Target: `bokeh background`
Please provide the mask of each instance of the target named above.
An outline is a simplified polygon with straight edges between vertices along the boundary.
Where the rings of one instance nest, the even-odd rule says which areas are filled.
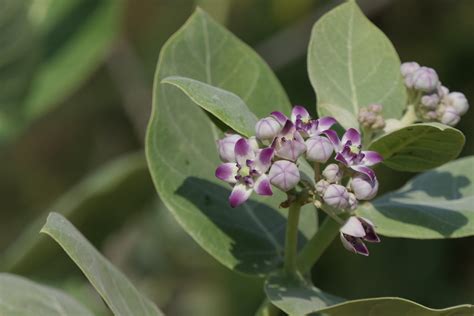
[[[100,315],[110,315],[105,306],[75,265],[52,241],[37,234],[48,211],[66,212],[86,237],[169,315],[253,315],[263,297],[261,280],[233,274],[204,252],[179,226],[160,202],[147,172],[143,156],[143,137],[150,109],[152,80],[160,49],[168,37],[181,26],[198,4],[258,52],[270,64],[285,87],[293,103],[306,105],[314,114],[316,98],[306,72],[306,49],[312,24],[323,14],[341,2],[333,0],[85,0],[1,0],[5,3],[0,13],[0,270],[19,274],[66,290]],[[370,296],[401,296],[437,308],[464,303],[474,303],[474,237],[454,240],[424,241],[384,238],[381,245],[371,248],[371,257],[365,258],[350,254],[336,241],[313,269],[314,280],[320,288],[346,298],[360,298]],[[470,0],[368,0],[358,2],[371,20],[387,34],[398,51],[402,61],[413,61],[435,68],[444,84],[450,88],[465,93],[469,101],[474,99],[474,2]],[[467,141],[461,156],[474,154],[474,110],[470,110],[458,126],[466,135]],[[404,174],[382,169],[383,174],[394,180],[383,185],[382,191],[396,189],[414,174]],[[134,163],[125,180],[116,173],[130,162]],[[48,67],[56,67],[49,74]]]

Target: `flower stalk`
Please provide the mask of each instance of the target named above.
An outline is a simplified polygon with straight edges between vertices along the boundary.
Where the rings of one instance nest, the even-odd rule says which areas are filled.
[[[298,234],[298,226],[301,207],[301,203],[297,200],[290,205],[286,230],[285,247],[284,268],[287,275],[291,277],[297,276],[297,256]]]

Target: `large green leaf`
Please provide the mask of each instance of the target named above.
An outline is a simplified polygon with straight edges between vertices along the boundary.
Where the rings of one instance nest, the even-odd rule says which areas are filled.
[[[457,157],[462,149],[465,141],[464,135],[457,129],[438,123],[422,123],[408,126],[384,135],[380,137],[370,144],[369,148],[378,152],[384,157],[383,163],[389,167],[396,170],[416,172],[431,169],[439,166]]]
[[[287,211],[278,208],[279,203],[285,200],[285,194],[276,191],[272,198],[253,197],[247,204],[232,210],[228,204],[229,187],[214,177],[215,168],[220,164],[215,141],[223,135],[211,118],[179,89],[170,85],[160,84],[163,79],[170,76],[181,76],[191,78],[231,92],[240,97],[259,118],[275,110],[289,112],[290,107],[288,99],[279,82],[266,64],[250,48],[213,20],[199,8],[180,30],[162,48],[155,78],[153,110],[146,141],[147,158],[154,183],[163,201],[186,231],[208,252],[229,268],[253,274],[264,274],[281,264]],[[301,240],[314,233],[316,220],[314,210],[309,209],[303,213]]]
[[[137,291],[131,282],[89,243],[89,242],[68,220],[61,215],[56,213],[50,213],[46,223],[41,232],[45,233],[52,237],[65,251],[83,272],[91,283],[99,293],[115,316],[142,315],[163,315],[161,311],[148,299]]]
[[[42,285],[36,283],[22,277],[4,273],[0,273],[0,315],[11,316],[92,316],[93,314],[73,298],[58,290]]]
[[[153,186],[148,173],[144,155],[140,152],[125,155],[108,163],[94,171],[55,202],[48,208],[60,213],[76,224],[84,231],[94,235],[94,242],[97,242],[110,231],[123,223],[124,218],[142,207],[154,198]],[[51,245],[45,236],[38,236],[38,232],[44,224],[48,213],[45,213],[27,227],[17,240],[2,254],[0,261],[0,269],[6,271],[14,271],[20,273],[30,273],[32,269],[46,265],[57,249]],[[97,224],[102,228],[99,232],[96,228]]]
[[[392,297],[371,298],[347,301],[324,292],[311,285],[305,284],[301,281],[290,280],[281,274],[272,274],[267,280],[265,284],[265,291],[272,303],[288,314],[294,316],[310,315],[345,316],[432,316],[465,316],[474,314],[474,306],[466,304],[444,309],[431,309],[417,303],[402,298]]]
[[[211,113],[227,125],[237,132],[245,136],[249,137],[255,134],[255,126],[257,122],[257,118],[248,108],[244,101],[236,95],[228,91],[218,88],[212,86],[202,82],[188,78],[176,76],[173,76],[165,78],[162,82],[173,85],[179,88],[197,104],[207,111]]]
[[[415,177],[399,190],[382,196],[369,203],[364,203],[358,211],[361,216],[369,218],[377,225],[377,232],[387,236],[423,239],[442,238],[452,238],[470,236],[474,235],[474,214],[473,210],[474,200],[474,156],[470,156],[449,163],[443,166]]]
[[[78,87],[104,59],[111,44],[115,39],[118,32],[124,4],[124,0],[54,0],[40,3],[36,0],[32,15],[36,17],[35,10],[41,11],[36,15],[45,15],[37,19],[36,23],[43,43],[43,54],[40,66],[34,76],[32,88],[27,96],[25,114],[29,118],[35,118],[47,111],[60,102]]]
[[[308,51],[308,71],[311,82],[317,94],[318,101],[317,108],[320,116],[329,115],[335,117],[344,128],[358,127],[357,116],[360,108],[373,103],[378,103],[384,106],[383,115],[387,118],[400,118],[406,103],[406,93],[400,73],[400,63],[398,55],[388,38],[364,16],[354,0],[337,7],[322,17],[313,28]]]

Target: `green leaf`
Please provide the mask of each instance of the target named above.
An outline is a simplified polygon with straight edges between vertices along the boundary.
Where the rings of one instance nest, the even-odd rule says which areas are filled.
[[[137,290],[128,279],[91,245],[87,239],[65,218],[61,215],[56,213],[50,213],[46,223],[41,231],[54,239],[64,250],[84,273],[88,279],[104,300],[114,315],[164,315],[151,301],[141,294]]]
[[[299,315],[305,315],[325,308],[343,301],[341,298],[325,293],[303,280],[298,280],[285,276],[285,273],[280,272],[270,274],[265,283],[264,289],[267,296],[273,304],[288,314],[296,316]]]
[[[308,58],[308,71],[311,82],[316,92],[318,100],[317,109],[320,116],[330,115],[336,118],[344,128],[358,127],[357,116],[360,108],[375,103],[383,104],[383,113],[385,118],[399,118],[406,104],[406,93],[400,73],[400,63],[398,55],[388,38],[364,16],[355,1],[350,1],[337,7],[325,15],[314,25],[309,45]]]
[[[382,196],[369,203],[363,204],[357,212],[360,215],[368,218],[376,224],[378,233],[388,236],[421,239],[446,238],[454,238],[474,235],[474,213],[472,209],[474,202],[474,155],[451,162],[431,171],[418,175],[397,191]]]
[[[271,302],[285,312],[292,316],[309,315],[316,315],[339,316],[377,316],[381,315],[386,316],[426,316],[471,315],[474,311],[474,306],[466,304],[444,309],[431,309],[417,303],[402,298],[392,297],[371,298],[347,301],[324,292],[311,285],[303,283],[305,281],[297,281],[287,278],[282,274],[271,274],[265,284],[265,291]]]
[[[59,212],[77,225],[84,231],[94,234],[96,243],[98,238],[105,236],[111,229],[115,229],[123,223],[125,217],[139,209],[155,197],[153,186],[147,170],[147,166],[143,153],[139,152],[125,155],[108,163],[91,173],[48,208]],[[38,236],[38,232],[44,224],[49,213],[45,213],[27,227],[16,241],[10,245],[0,259],[0,269],[6,271],[14,271],[20,273],[31,273],[31,269],[35,269],[39,266],[46,266],[50,259],[57,250],[44,236]],[[101,232],[96,232],[97,223],[101,224]]]
[[[176,76],[171,76],[162,80],[162,83],[170,84],[179,88],[193,101],[198,105],[215,116],[224,123],[240,134],[249,137],[255,134],[255,126],[257,122],[257,117],[250,111],[245,103],[239,96],[227,91],[207,84],[199,81],[188,78]]]
[[[162,48],[155,78],[153,111],[147,134],[146,148],[149,167],[157,190],[164,203],[184,229],[207,251],[227,267],[243,272],[262,275],[281,265],[287,211],[279,208],[278,204],[286,199],[285,194],[276,190],[272,198],[265,198],[254,195],[245,205],[235,209],[230,208],[227,200],[230,193],[229,186],[215,178],[214,173],[220,162],[215,141],[223,135],[210,117],[181,91],[170,85],[159,84],[170,75],[188,77],[231,92],[241,98],[258,117],[266,116],[272,111],[289,112],[290,106],[287,96],[273,73],[256,53],[202,11],[198,9],[186,23]],[[303,210],[300,241],[314,233],[316,220],[314,209]]]
[[[47,3],[39,3],[32,8],[41,11],[38,15],[45,14],[45,17],[37,21],[37,27],[41,32],[40,36],[44,45],[43,54],[40,66],[34,76],[32,88],[27,96],[25,114],[29,119],[36,118],[58,104],[82,84],[107,56],[108,49],[115,39],[119,30],[124,4],[123,0],[106,1],[94,0],[90,1],[74,0],[54,0]]]
[[[384,158],[384,164],[393,169],[403,171],[418,172],[434,168],[454,159],[458,156],[464,145],[465,141],[465,137],[459,130],[439,123],[422,123],[408,126],[382,136],[375,140],[370,144],[369,149],[379,152]]]
[[[92,316],[92,313],[73,298],[58,290],[53,288],[35,283],[25,278],[10,274],[4,273],[0,273],[0,315],[17,316],[86,316]]]

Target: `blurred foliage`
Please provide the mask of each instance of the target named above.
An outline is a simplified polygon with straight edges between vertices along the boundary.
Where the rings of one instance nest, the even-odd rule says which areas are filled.
[[[190,16],[195,4],[193,0],[124,0],[121,18],[108,24],[101,19],[103,35],[85,36],[77,43],[92,51],[74,55],[72,65],[67,63],[51,80],[58,85],[57,98],[38,97],[30,102],[43,100],[48,112],[38,111],[36,119],[16,135],[15,140],[0,149],[0,196],[2,201],[0,223],[0,264],[4,261],[2,254],[38,216],[49,210],[49,206],[90,172],[126,153],[139,150],[143,140],[138,138],[123,97],[108,63],[108,55],[116,49],[115,40],[120,37],[132,48],[134,55],[120,61],[123,66],[137,65],[144,79],[143,87],[151,93],[151,85],[158,55],[163,42]],[[82,233],[169,315],[252,315],[263,298],[261,281],[232,273],[212,259],[183,231],[159,201],[149,201],[139,208],[127,208],[120,220],[107,228],[100,219],[110,214],[128,198],[123,194],[109,198],[107,210],[92,207]],[[373,248],[369,258],[357,257],[347,252],[336,241],[313,270],[314,280],[322,290],[348,298],[380,295],[387,296],[402,296],[433,307],[441,307],[474,301],[474,254],[471,250],[474,237],[452,240],[423,241],[384,238],[382,246]],[[0,138],[6,137],[8,128],[18,129],[22,115],[17,110],[26,104],[20,102],[34,85],[41,87],[33,73],[45,66],[45,58],[68,50],[58,43],[72,43],[72,29],[82,34],[95,22],[87,23],[107,5],[119,2],[103,0],[64,1],[60,0],[35,0],[32,5],[28,1],[0,0]],[[371,11],[369,16],[390,38],[403,61],[415,60],[436,69],[445,85],[466,94],[468,100],[474,100],[474,43],[471,39],[474,26],[474,2],[470,0],[438,0],[426,1],[392,0]],[[323,1],[241,0],[215,7],[226,1],[201,0],[197,2],[226,24],[240,38],[254,47],[301,22],[317,15],[338,1]],[[22,273],[42,283],[64,288],[98,315],[110,315],[84,278],[64,253],[54,252],[47,257],[29,260],[31,268],[40,262],[49,262]],[[306,104],[314,112],[315,97],[307,76],[305,51],[293,54],[298,47],[279,42],[275,48],[278,53],[299,56],[277,69],[277,74],[287,91],[293,104]],[[470,110],[458,126],[466,135],[466,144],[461,156],[474,155],[474,110]],[[396,172],[380,166],[378,172],[399,181],[381,184],[381,192],[398,188],[414,174]],[[52,17],[74,12],[74,18],[67,19],[71,28],[59,28],[53,33],[49,33],[58,22]],[[65,50],[42,49],[33,48],[44,43],[45,36],[49,38],[47,42]],[[148,117],[149,104],[131,103],[135,107]],[[59,11],[41,11],[50,2],[59,2],[63,6],[52,6]],[[71,73],[83,78],[70,83],[65,77]],[[99,58],[92,62],[86,60],[89,53]],[[118,31],[105,30],[117,22]],[[76,5],[84,9],[69,11]],[[99,37],[106,43],[100,48]],[[50,12],[51,20],[46,18],[45,12]]]

